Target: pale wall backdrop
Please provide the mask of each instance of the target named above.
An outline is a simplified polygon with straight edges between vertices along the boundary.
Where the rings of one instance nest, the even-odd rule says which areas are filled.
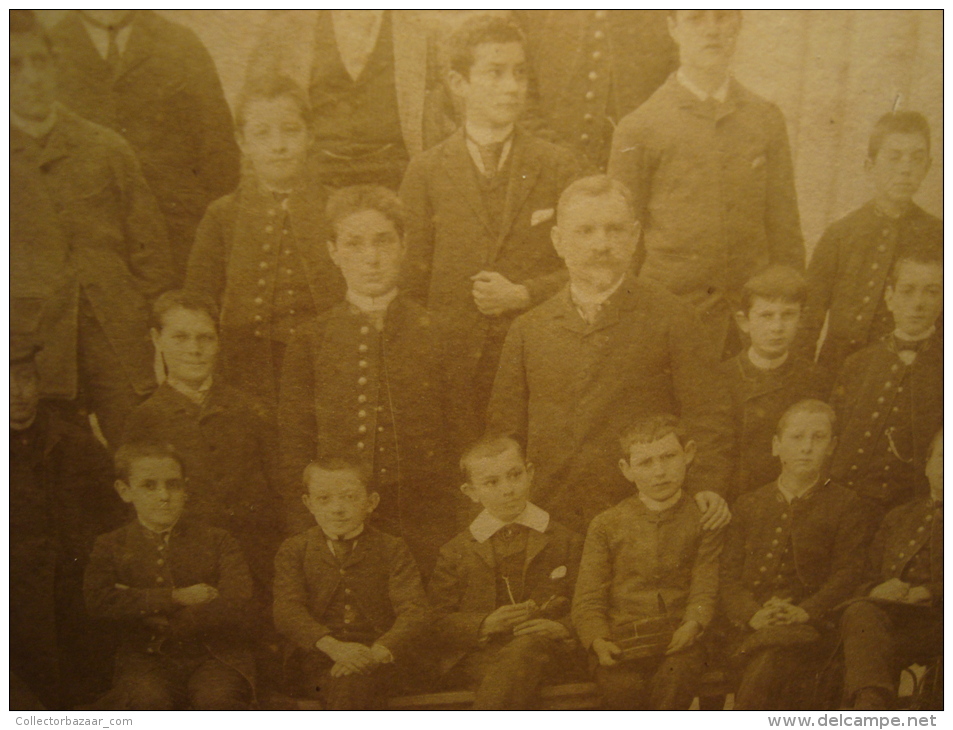
[[[942,10],[746,10],[736,57],[735,74],[742,83],[779,105],[786,116],[792,144],[802,222],[809,252],[827,225],[864,202],[871,195],[863,169],[867,141],[873,121],[899,101],[899,108],[923,111],[929,121],[934,135],[934,163],[917,199],[930,212],[942,217]],[[268,11],[264,10],[164,10],[159,13],[189,27],[201,38],[216,62],[228,101],[234,102],[242,82],[246,60]],[[433,11],[436,24],[450,24],[462,11]],[[62,11],[40,11],[44,23],[53,23],[62,15]]]

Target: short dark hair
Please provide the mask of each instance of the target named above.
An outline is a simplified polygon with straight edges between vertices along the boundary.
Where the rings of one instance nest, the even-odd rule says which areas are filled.
[[[158,332],[164,328],[164,318],[171,311],[176,309],[203,312],[210,317],[217,331],[219,319],[218,309],[213,299],[205,293],[187,289],[167,291],[158,297],[152,305],[151,324]]]
[[[525,49],[526,39],[520,27],[514,21],[498,16],[484,13],[467,18],[451,34],[447,42],[447,55],[450,69],[469,79],[470,72],[475,61],[475,50],[478,45],[489,43],[520,43]]]
[[[267,75],[253,77],[246,82],[238,98],[234,111],[236,127],[241,133],[245,127],[247,109],[251,102],[260,99],[270,100],[281,97],[287,97],[293,100],[306,126],[310,128],[312,121],[312,113],[309,99],[302,87],[289,77],[281,75]]]
[[[876,121],[870,136],[868,146],[868,156],[869,160],[875,160],[883,144],[885,138],[891,134],[919,134],[923,136],[926,142],[927,152],[929,153],[931,145],[931,134],[929,125],[923,114],[913,111],[894,111],[883,115]]]
[[[914,246],[899,253],[890,270],[887,281],[887,286],[893,288],[898,280],[902,266],[907,263],[916,263],[926,265],[937,265],[942,271],[943,265],[942,236],[938,234],[933,241],[922,240]]]
[[[392,222],[398,234],[402,239],[405,226],[405,210],[397,194],[385,187],[377,185],[357,185],[337,190],[330,194],[326,207],[326,217],[330,227],[332,239],[336,239],[337,234],[336,227],[339,222],[350,215],[367,210],[374,210],[379,212]]]
[[[10,26],[10,34],[31,34],[40,38],[46,46],[48,51],[53,52],[53,44],[45,28],[32,10],[22,9],[11,9],[9,12]]]
[[[754,298],[757,297],[771,301],[780,301],[804,305],[807,298],[807,281],[803,274],[791,267],[774,263],[762,269],[754,275],[744,284],[741,294],[741,311],[747,314],[752,306]]]
[[[309,482],[314,472],[318,471],[329,472],[347,471],[356,476],[365,489],[369,490],[371,475],[371,469],[366,463],[337,456],[321,456],[310,462],[303,471],[302,477],[305,493],[309,488]]]
[[[128,484],[133,465],[137,461],[148,458],[160,459],[165,458],[173,460],[178,464],[184,478],[186,474],[186,468],[184,460],[177,450],[171,445],[158,442],[139,441],[124,444],[119,447],[114,456],[114,466],[116,478]]]
[[[827,416],[830,423],[832,434],[834,433],[836,421],[836,414],[833,408],[826,402],[816,399],[805,399],[794,404],[785,411],[779,420],[777,426],[776,435],[780,437],[783,433],[791,419],[799,413],[820,414]]]
[[[460,472],[465,480],[469,481],[471,476],[470,471],[470,464],[474,459],[495,456],[512,449],[516,451],[521,460],[525,461],[524,451],[520,442],[510,434],[494,434],[490,433],[482,436],[467,447],[464,451],[459,461]]]
[[[636,420],[622,432],[619,441],[624,456],[628,458],[632,446],[636,444],[649,444],[662,439],[673,433],[683,447],[686,442],[686,435],[680,421],[676,416],[669,414],[656,414]]]
[[[562,192],[557,203],[557,225],[560,216],[569,203],[580,197],[599,197],[612,193],[619,194],[623,199],[635,218],[634,200],[631,192],[625,184],[616,179],[603,174],[584,177],[571,182]]]

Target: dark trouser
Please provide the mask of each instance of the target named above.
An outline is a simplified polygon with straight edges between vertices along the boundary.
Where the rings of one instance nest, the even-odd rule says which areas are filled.
[[[845,694],[848,702],[852,702],[857,692],[865,688],[877,688],[885,690],[892,696],[896,695],[898,674],[903,667],[919,659],[941,654],[943,645],[942,613],[930,607],[876,604],[867,600],[851,604],[843,613],[841,625],[846,669],[845,674]]]
[[[706,654],[704,647],[696,644],[676,654],[626,662],[611,667],[597,666],[595,673],[605,709],[612,710],[687,710],[694,698],[700,676],[704,670]]]
[[[325,710],[386,710],[387,700],[396,684],[396,670],[394,663],[376,666],[369,674],[352,674],[340,677],[332,677],[330,671],[334,662],[325,654],[316,651],[306,655],[302,661],[306,698],[321,700]]]
[[[226,711],[249,709],[251,689],[248,679],[240,672],[207,653],[201,653],[196,656],[121,652],[117,657],[114,689],[108,699],[100,709],[145,710],[168,710],[190,708],[195,710]]]
[[[756,652],[744,667],[738,688],[735,693],[734,710],[803,710],[809,695],[814,672],[820,665],[823,656],[821,642],[816,643],[769,647]]]
[[[538,636],[526,635],[517,637],[505,643],[492,643],[480,650],[467,655],[463,660],[461,668],[468,677],[475,692],[474,710],[519,710],[531,708],[536,699],[538,688],[549,667],[553,664],[556,644],[553,640]]]
[[[78,363],[80,387],[84,403],[91,413],[95,413],[101,431],[111,448],[115,449],[121,442],[126,419],[129,413],[144,400],[144,396],[138,394],[127,376],[125,367],[87,301],[81,296],[78,319]]]

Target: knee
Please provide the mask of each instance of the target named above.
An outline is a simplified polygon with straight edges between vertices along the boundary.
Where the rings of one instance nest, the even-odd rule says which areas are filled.
[[[146,679],[124,681],[120,690],[123,696],[123,703],[128,710],[145,711],[168,711],[174,709],[174,698],[171,689],[161,681]]]
[[[885,618],[884,612],[872,602],[864,600],[854,602],[846,608],[842,616],[841,624],[843,628],[853,627],[861,624],[882,623]]]
[[[248,683],[242,676],[236,675],[235,677],[221,678],[208,681],[192,682],[190,688],[190,701],[192,709],[202,711],[219,711],[242,710],[248,709],[249,703]]]

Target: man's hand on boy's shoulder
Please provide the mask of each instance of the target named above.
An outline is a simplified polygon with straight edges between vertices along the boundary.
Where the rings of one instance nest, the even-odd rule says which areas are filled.
[[[595,654],[601,666],[615,666],[618,662],[622,654],[622,649],[608,639],[598,638],[592,642],[591,649]]]
[[[670,655],[683,650],[691,646],[702,633],[702,628],[699,622],[694,620],[687,620],[673,633],[673,637],[664,654]]]
[[[541,618],[537,618],[524,621],[513,628],[513,635],[517,636],[530,635],[534,634],[553,640],[565,639],[570,637],[570,633],[566,626],[559,622],[551,619]]]
[[[702,527],[706,530],[715,530],[727,526],[731,519],[731,513],[724,498],[712,491],[703,491],[695,494],[694,498],[697,505],[702,512]]]
[[[470,278],[473,282],[472,293],[476,306],[481,313],[487,316],[496,316],[514,310],[521,310],[527,308],[531,302],[531,297],[526,286],[514,283],[498,272],[482,271]]]

